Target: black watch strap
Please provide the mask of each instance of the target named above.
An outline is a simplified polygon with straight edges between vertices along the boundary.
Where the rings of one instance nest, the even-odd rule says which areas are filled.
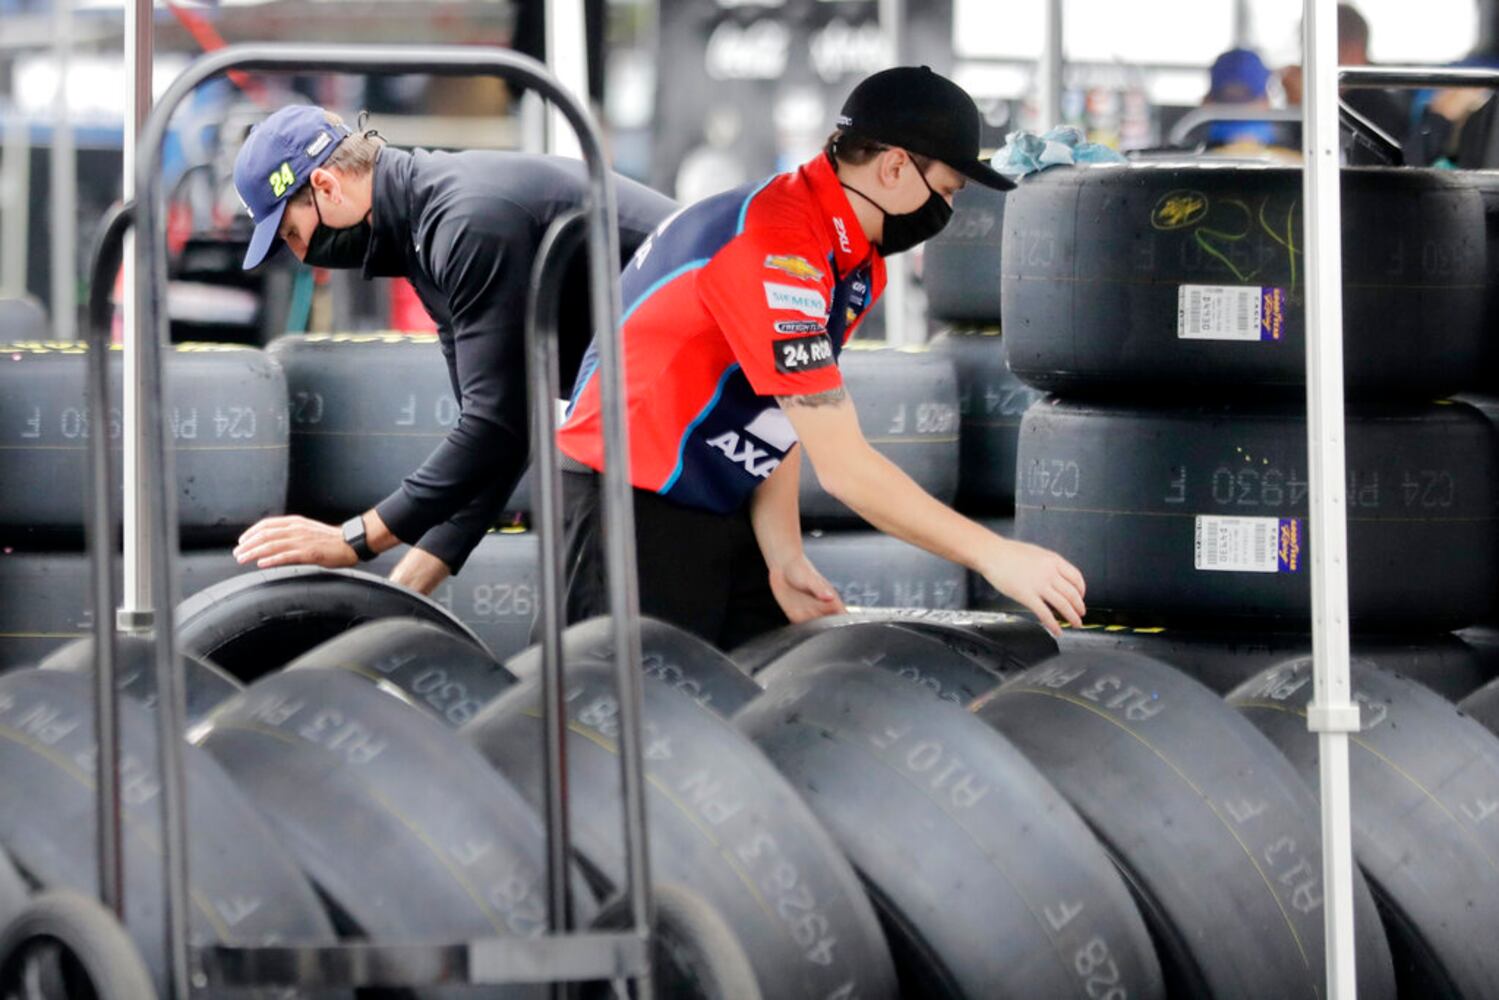
[[[365,529],[362,515],[356,515],[342,524],[342,538],[354,551],[358,559],[362,562],[374,559],[377,554],[368,546]]]

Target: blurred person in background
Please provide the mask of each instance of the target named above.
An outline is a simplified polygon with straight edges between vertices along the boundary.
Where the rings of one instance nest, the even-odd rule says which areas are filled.
[[[1349,106],[1379,128],[1398,144],[1404,142],[1411,129],[1411,108],[1405,92],[1370,89],[1346,89],[1339,95]],[[1343,67],[1359,67],[1372,65],[1369,55],[1370,32],[1368,22],[1352,4],[1342,3],[1337,8],[1337,44],[1339,65]],[[1280,71],[1280,80],[1288,106],[1299,106],[1302,102],[1304,84],[1302,67],[1294,65]]]
[[[361,269],[364,277],[406,277],[434,320],[461,414],[445,441],[381,503],[337,526],[294,515],[264,519],[244,532],[234,552],[238,561],[262,568],[296,564],[347,568],[404,542],[413,546],[390,574],[393,581],[425,594],[458,570],[499,515],[528,463],[529,433],[524,326],[531,269],[541,241],[553,221],[585,204],[590,194],[581,160],[496,151],[433,152],[390,148],[374,131],[351,131],[338,116],[314,106],[293,106],[276,112],[251,131],[235,159],[234,186],[256,226],[243,266],[252,269],[283,244],[302,262],[325,268]],[[585,249],[568,266],[559,319],[562,384],[569,385],[592,333]],[[621,253],[627,259],[676,205],[669,199],[628,179],[615,176]]]
[[[1270,106],[1268,91],[1271,73],[1262,60],[1253,50],[1236,47],[1221,54],[1210,68],[1210,90],[1203,102],[1205,107],[1222,106],[1236,108],[1269,110]],[[1274,122],[1250,119],[1213,121],[1208,125],[1205,150],[1213,155],[1285,159],[1297,158],[1298,154],[1287,146],[1284,130]]]

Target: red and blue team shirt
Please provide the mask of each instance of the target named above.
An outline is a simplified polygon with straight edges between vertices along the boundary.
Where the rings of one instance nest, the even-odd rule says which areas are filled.
[[[774,397],[821,393],[841,387],[840,350],[884,289],[885,264],[864,235],[829,159],[821,154],[797,170],[703,200],[672,215],[641,245],[622,275],[623,345],[632,483],[686,506],[724,513],[738,510],[797,442],[794,430]],[[598,471],[604,466],[596,342],[586,353],[557,443],[567,456]]]

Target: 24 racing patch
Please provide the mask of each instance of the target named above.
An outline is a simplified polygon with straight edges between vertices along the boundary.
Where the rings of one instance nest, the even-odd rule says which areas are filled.
[[[821,283],[823,279],[823,272],[805,258],[797,255],[771,254],[765,258],[764,267],[780,271],[800,280]]]
[[[794,374],[824,368],[835,364],[831,340],[824,333],[773,342],[774,361],[777,372],[784,374]]]

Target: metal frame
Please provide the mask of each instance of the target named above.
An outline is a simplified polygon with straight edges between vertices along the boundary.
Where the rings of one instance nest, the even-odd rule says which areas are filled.
[[[67,343],[77,339],[77,152],[67,93],[69,70],[74,40],[73,0],[53,0],[53,26],[52,53],[57,68],[57,84],[53,102],[54,123],[49,151],[49,200],[51,315],[53,339]]]
[[[1499,70],[1472,68],[1450,68],[1410,66],[1380,66],[1339,68],[1338,76],[1342,87],[1354,89],[1411,89],[1433,87],[1472,87],[1499,88]]]
[[[1303,117],[1299,108],[1260,108],[1229,104],[1209,104],[1189,111],[1174,123],[1166,139],[1169,146],[1183,147],[1188,136],[1203,124],[1215,122],[1239,122],[1302,123]],[[1400,143],[1343,100],[1338,103],[1338,117],[1350,143],[1355,144],[1368,151],[1385,164],[1399,164],[1404,160]]]
[[[618,273],[619,247],[613,182],[596,128],[582,106],[536,61],[508,50],[462,46],[245,45],[229,47],[195,61],[169,88],[142,128],[135,165],[135,288],[140,313],[138,446],[144,468],[156,474],[145,493],[141,534],[125,540],[148,548],[142,589],[160,606],[135,608],[154,624],[153,658],[157,681],[168,996],[188,1000],[192,986],[413,986],[446,984],[553,983],[590,979],[635,979],[639,996],[652,996],[649,961],[652,920],[641,745],[641,660],[633,512],[624,411]],[[188,859],[183,761],[184,693],[176,655],[171,584],[177,537],[161,383],[166,281],[159,160],[171,114],[202,82],[231,70],[493,75],[517,80],[560,108],[579,141],[589,177],[589,202],[549,230],[533,271],[527,333],[533,411],[544,559],[543,670],[550,934],[539,939],[488,939],[444,944],[227,947],[189,948],[187,930]],[[558,388],[555,303],[539,305],[535,296],[562,280],[554,261],[577,248],[585,222],[604,420],[603,500],[620,714],[620,760],[628,898],[633,926],[617,933],[573,933],[567,906],[566,716],[561,655],[561,542],[560,471],[551,446]],[[100,609],[113,607],[112,498],[107,440],[108,385],[107,282],[96,282],[89,327],[92,413],[92,547]],[[103,612],[96,621],[97,657],[101,885],[122,911],[119,850],[120,810],[113,630]],[[110,270],[112,250],[132,221],[126,207],[110,219],[94,272]]]
[[[542,683],[544,743],[545,818],[549,828],[548,867],[549,931],[556,933],[570,929],[572,920],[566,874],[570,829],[565,738],[566,695],[561,678],[564,570],[560,462],[554,446],[557,418],[555,402],[560,396],[558,317],[566,261],[581,248],[586,234],[586,219],[580,210],[558,217],[546,232],[533,265],[527,304],[526,346],[533,441],[533,461],[538,484],[537,523],[541,542],[539,557],[540,623],[543,660]]]
[[[583,0],[545,0],[543,22],[545,61],[560,83],[572,88],[586,107],[589,100],[588,31]],[[575,158],[581,155],[577,141],[571,129],[564,128],[564,118],[557,106],[551,105],[546,116],[546,152]]]
[[[124,602],[115,618],[121,630],[141,633],[151,628],[151,572],[146,560],[151,537],[144,521],[152,475],[163,473],[147,465],[140,446],[145,418],[140,390],[140,332],[145,329],[137,296],[136,259],[133,231],[124,234],[124,276],[121,307],[123,319],[123,512],[126,543],[123,560]],[[152,106],[154,70],[154,3],[150,0],[134,0],[125,7],[124,46],[131,77],[126,99],[122,139],[122,193],[127,201],[134,197],[139,136]]]
[[[1303,119],[1300,111],[1294,108],[1264,108],[1230,104],[1205,104],[1182,115],[1173,125],[1165,139],[1170,146],[1181,146],[1190,133],[1202,125],[1215,122],[1260,122],[1281,123],[1288,122],[1299,123]]]
[[[101,902],[123,922],[125,916],[122,819],[118,778],[120,749],[118,693],[113,690],[117,649],[112,611],[118,604],[113,548],[119,517],[113,494],[114,470],[109,438],[110,395],[108,362],[113,311],[110,295],[123,258],[124,238],[134,222],[134,203],[128,202],[113,208],[104,221],[91,268],[89,306],[84,327],[87,355],[87,384],[89,424],[88,446],[90,501],[88,513],[88,545],[94,609],[92,628],[95,641],[95,694],[94,713],[98,773],[104,777],[96,782],[98,873]]]
[[[1308,728],[1318,734],[1322,820],[1321,825],[1327,989],[1329,1000],[1352,1000],[1357,994],[1348,734],[1360,728],[1360,716],[1350,691],[1344,414],[1340,161],[1335,0],[1304,0],[1305,123],[1302,130],[1307,276],[1306,334],[1309,509],[1314,696],[1307,712]]]

